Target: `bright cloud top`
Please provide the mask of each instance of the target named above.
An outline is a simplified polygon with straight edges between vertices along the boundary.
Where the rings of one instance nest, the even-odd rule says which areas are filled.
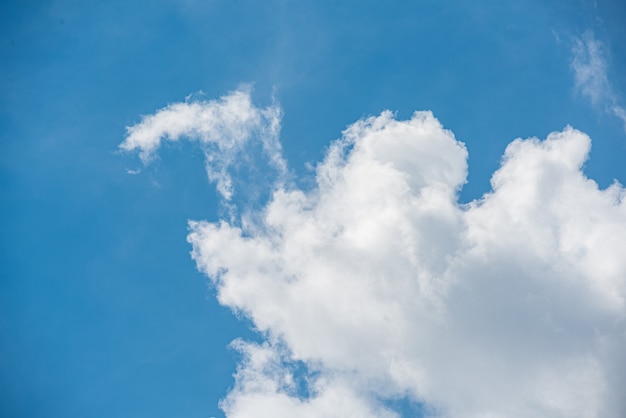
[[[143,117],[140,123],[127,128],[128,134],[120,148],[125,151],[139,150],[142,161],[147,164],[153,158],[163,139],[177,141],[182,138],[198,141],[202,144],[205,152],[207,173],[210,180],[216,182],[218,191],[228,200],[232,197],[233,189],[232,180],[228,170],[244,147],[253,138],[261,141],[264,151],[270,156],[270,161],[281,174],[285,172],[285,164],[282,159],[280,143],[278,139],[281,117],[281,108],[275,105],[264,109],[255,106],[251,103],[249,88],[245,86],[218,100],[204,101],[190,101],[172,104],[151,115]]]
[[[407,121],[397,121],[389,111],[378,116],[356,122],[330,147],[326,157],[316,168],[316,187],[307,191],[277,185],[267,206],[248,220],[240,223],[191,221],[188,239],[196,265],[213,280],[220,303],[250,318],[266,340],[261,344],[237,341],[234,346],[244,354],[234,387],[221,404],[228,417],[330,417],[397,416],[384,400],[406,397],[424,403],[430,414],[443,417],[622,417],[626,411],[626,215],[625,190],[618,182],[603,191],[580,171],[590,151],[590,138],[570,126],[543,139],[514,140],[507,148],[501,166],[492,177],[492,192],[467,205],[459,204],[457,194],[467,177],[467,149],[428,112],[417,112]],[[209,125],[195,128],[209,138],[219,138],[219,132],[232,132],[224,118],[217,133]],[[169,130],[165,123],[152,132]],[[143,143],[139,138],[125,143]]]

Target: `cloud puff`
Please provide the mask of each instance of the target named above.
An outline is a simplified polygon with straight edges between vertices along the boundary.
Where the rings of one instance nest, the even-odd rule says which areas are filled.
[[[615,116],[622,120],[626,132],[626,109],[620,105],[616,94],[608,78],[607,73],[606,49],[603,43],[595,39],[593,32],[586,32],[583,37],[575,39],[572,50],[573,56],[571,67],[574,71],[576,88],[585,96],[589,99],[594,106],[599,106]]]
[[[250,88],[245,86],[217,100],[206,101],[194,100],[171,104],[152,115],[144,116],[140,123],[127,128],[127,137],[119,147],[125,151],[139,150],[140,156],[144,163],[149,163],[161,145],[162,140],[177,141],[183,138],[200,142],[203,146],[206,158],[206,169],[210,180],[216,182],[217,188],[224,198],[231,199],[233,192],[232,180],[228,170],[242,150],[251,139],[259,139],[271,162],[283,175],[285,171],[285,164],[281,156],[281,148],[278,136],[280,130],[281,112],[280,107],[275,105],[262,109],[251,104]]]
[[[221,405],[228,417],[328,417],[398,416],[386,401],[406,397],[424,404],[429,415],[441,417],[622,417],[626,411],[626,192],[618,182],[603,191],[580,171],[592,144],[587,135],[569,127],[544,139],[517,139],[507,147],[502,163],[492,178],[492,191],[470,204],[459,204],[457,195],[467,176],[467,149],[429,112],[416,112],[409,121],[396,121],[390,112],[353,123],[331,147],[316,171],[316,186],[308,191],[277,185],[267,206],[253,216],[239,222],[190,221],[188,238],[197,267],[213,281],[220,303],[251,319],[265,341],[260,343],[238,341],[233,344],[244,355],[235,377],[235,385]]]

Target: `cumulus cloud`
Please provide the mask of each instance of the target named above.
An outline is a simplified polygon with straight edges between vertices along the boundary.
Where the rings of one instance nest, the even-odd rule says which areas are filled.
[[[304,397],[298,394],[298,383],[292,365],[293,361],[285,348],[269,344],[254,344],[236,341],[235,347],[243,353],[246,358],[236,374],[236,386],[220,404],[228,417],[257,417],[261,418],[290,417],[314,418],[321,417],[339,418],[348,417],[369,417],[396,418],[397,414],[386,409],[374,401],[376,394],[361,387],[352,379],[327,373],[313,380],[305,381],[307,391],[311,396]]]
[[[467,205],[458,203],[458,192],[467,179],[467,149],[429,112],[417,112],[408,120],[396,120],[390,111],[353,123],[332,145],[316,169],[316,186],[308,191],[277,184],[267,205],[254,216],[234,222],[190,221],[188,238],[197,267],[214,282],[219,302],[251,320],[264,339],[262,343],[236,341],[233,346],[243,354],[233,388],[220,405],[228,417],[398,417],[387,401],[405,397],[423,404],[429,415],[439,417],[623,417],[626,409],[626,192],[618,182],[603,191],[581,171],[591,147],[590,137],[568,126],[544,139],[517,139],[508,146],[499,169],[492,175],[492,191]]]
[[[210,180],[216,183],[218,190],[225,199],[230,200],[234,191],[229,169],[246,145],[253,139],[259,140],[270,161],[280,174],[284,174],[286,167],[281,155],[281,147],[278,139],[281,117],[281,108],[275,105],[264,108],[258,108],[252,104],[248,85],[243,87],[217,100],[206,101],[189,99],[185,102],[171,104],[152,115],[144,116],[140,123],[127,128],[127,137],[119,147],[125,151],[138,150],[142,160],[146,165],[153,159],[163,140],[177,141],[183,138],[202,143],[206,158],[206,169]]]
[[[603,43],[596,39],[592,32],[587,32],[580,38],[575,38],[572,50],[573,58],[571,65],[574,72],[576,87],[581,93],[589,99],[594,106],[598,106],[622,120],[626,132],[626,109],[621,106],[607,75],[606,47]]]

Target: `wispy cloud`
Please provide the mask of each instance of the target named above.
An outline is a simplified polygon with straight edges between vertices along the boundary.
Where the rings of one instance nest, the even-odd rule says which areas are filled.
[[[260,141],[272,164],[283,175],[287,167],[281,155],[281,146],[278,138],[281,118],[280,106],[274,105],[263,109],[252,105],[249,87],[244,86],[218,100],[194,100],[190,95],[185,102],[171,104],[152,115],[144,116],[140,123],[127,128],[128,135],[120,147],[124,151],[138,150],[145,165],[153,159],[163,140],[177,141],[183,138],[201,143],[206,157],[206,169],[210,180],[216,182],[218,190],[225,199],[229,200],[234,192],[229,169],[249,141],[255,139]]]
[[[572,47],[573,59],[571,64],[575,77],[576,88],[596,106],[621,119],[624,124],[624,129],[626,132],[626,112],[615,92],[607,76],[607,55],[605,45],[594,37],[593,32],[587,32],[580,38],[576,38]]]
[[[316,167],[316,187],[306,191],[277,184],[268,204],[245,222],[191,221],[188,238],[197,267],[213,281],[220,303],[249,318],[264,338],[263,343],[236,341],[234,345],[243,355],[234,387],[220,404],[228,417],[329,417],[398,416],[385,401],[405,397],[423,403],[433,417],[623,417],[625,412],[626,353],[626,190],[617,183],[603,191],[580,170],[590,151],[591,139],[570,126],[545,138],[517,139],[507,147],[501,167],[492,175],[492,191],[468,205],[459,204],[457,194],[467,177],[467,149],[429,112],[417,112],[408,120],[396,120],[391,112],[358,121],[331,145],[324,160]],[[146,121],[145,128],[132,131],[127,148],[140,147],[170,131],[175,138],[183,129]],[[210,118],[193,117],[191,125],[200,138],[222,138],[223,125],[242,113],[223,111],[218,125]],[[235,108],[254,109],[244,96]],[[205,106],[223,108],[229,98]]]

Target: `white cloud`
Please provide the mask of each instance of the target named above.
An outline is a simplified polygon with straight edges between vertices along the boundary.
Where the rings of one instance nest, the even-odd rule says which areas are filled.
[[[220,404],[228,417],[256,417],[260,418],[291,417],[313,418],[322,417],[336,418],[373,416],[394,418],[398,415],[372,402],[371,393],[355,390],[355,382],[340,376],[325,375],[309,382],[309,389],[315,394],[311,398],[303,399],[297,396],[296,382],[292,371],[286,365],[289,361],[288,354],[285,350],[269,344],[253,344],[236,341],[236,346],[246,357],[236,376],[236,386]]]
[[[273,165],[281,175],[285,173],[285,164],[281,155],[281,147],[278,139],[281,117],[281,109],[275,105],[262,109],[251,104],[250,89],[245,86],[217,100],[208,101],[194,100],[171,104],[152,115],[144,116],[140,123],[127,128],[128,135],[120,147],[124,151],[139,150],[141,159],[146,164],[150,162],[161,145],[162,140],[177,141],[183,138],[200,142],[203,146],[206,158],[206,169],[210,180],[216,182],[218,191],[228,200],[232,197],[233,187],[229,169],[247,143],[252,139],[260,140]]]
[[[611,114],[621,119],[624,124],[624,129],[626,132],[626,109],[621,106],[607,75],[606,46],[601,42],[596,40],[592,32],[586,32],[582,38],[575,39],[572,50],[573,58],[571,65],[574,72],[576,87],[581,93],[589,99],[594,106],[599,106]]]
[[[613,105],[610,110],[617,117],[623,122],[624,126],[624,130],[626,131],[626,109],[623,107],[617,105]]]
[[[590,151],[590,137],[569,127],[544,139],[517,139],[507,147],[501,166],[492,177],[492,191],[467,205],[458,204],[457,192],[467,179],[467,149],[428,112],[416,112],[409,121],[397,121],[389,111],[351,125],[330,147],[326,159],[317,166],[315,189],[305,191],[277,185],[266,208],[239,223],[191,221],[188,239],[196,265],[214,281],[220,303],[250,318],[266,340],[262,344],[235,342],[244,357],[235,377],[236,383],[221,405],[228,417],[329,417],[397,416],[384,401],[406,396],[427,405],[433,417],[623,417],[626,411],[626,190],[618,183],[603,191],[580,171]],[[309,372],[300,377],[293,367],[303,361]]]

